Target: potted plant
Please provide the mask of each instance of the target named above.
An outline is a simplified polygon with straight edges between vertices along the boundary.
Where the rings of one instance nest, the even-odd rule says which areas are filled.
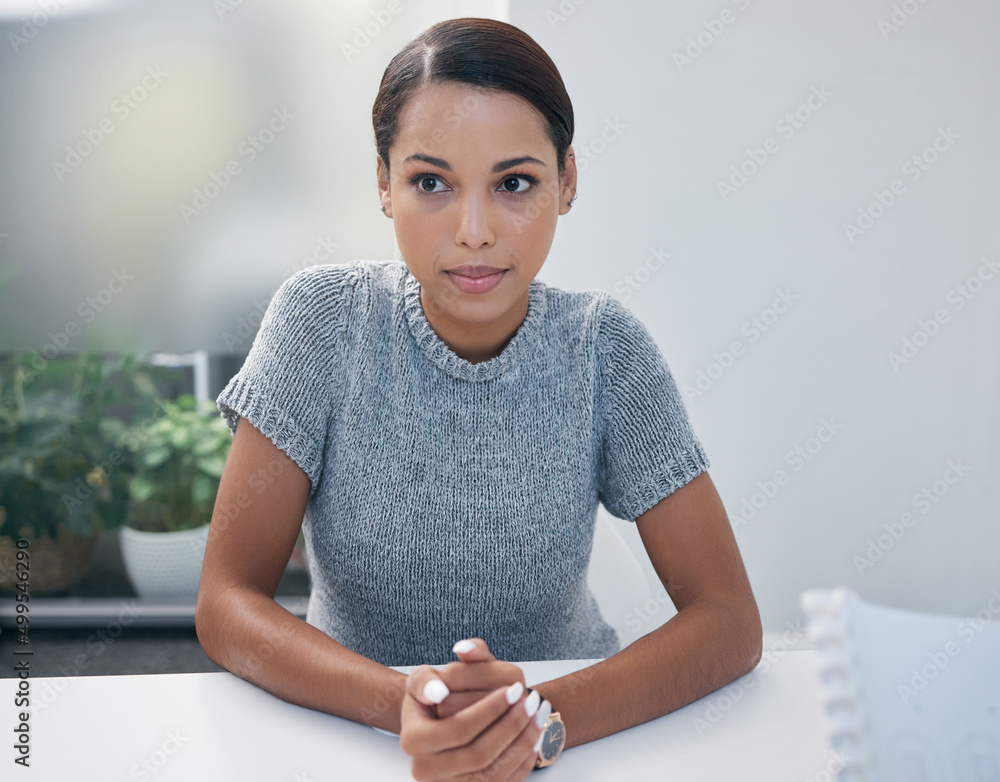
[[[174,401],[164,403],[164,414],[131,444],[134,474],[130,478],[127,516],[119,533],[124,564],[131,583],[140,596],[195,597],[197,592],[208,529],[220,480],[232,438],[230,431],[212,402],[204,402],[201,406],[191,394],[184,394]]]
[[[131,455],[120,443],[130,432],[131,421],[145,420],[154,414],[158,397],[155,380],[174,377],[166,368],[149,366],[138,353],[120,355],[84,353],[46,358],[35,352],[0,355],[0,589],[13,589],[16,583],[14,565],[17,540],[25,539],[30,547],[31,593],[41,595],[62,592],[88,570],[99,530],[119,527],[125,515]]]

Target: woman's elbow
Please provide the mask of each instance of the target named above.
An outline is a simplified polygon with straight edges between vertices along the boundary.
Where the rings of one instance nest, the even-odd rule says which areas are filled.
[[[221,661],[216,640],[218,625],[218,608],[214,593],[203,583],[199,588],[195,611],[195,625],[196,635],[203,650],[208,658],[218,665],[226,667],[224,663]]]
[[[763,631],[758,607],[752,595],[747,602],[742,603],[738,609],[740,631],[738,635],[740,640],[738,645],[741,661],[741,675],[753,670],[759,663],[762,657],[763,645]]]

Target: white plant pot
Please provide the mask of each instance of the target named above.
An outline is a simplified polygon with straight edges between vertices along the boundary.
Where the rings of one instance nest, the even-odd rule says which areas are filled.
[[[194,529],[175,532],[149,532],[136,530],[128,527],[121,527],[119,531],[120,546],[127,575],[137,594],[142,597],[196,597],[198,589],[209,526],[207,524]]]

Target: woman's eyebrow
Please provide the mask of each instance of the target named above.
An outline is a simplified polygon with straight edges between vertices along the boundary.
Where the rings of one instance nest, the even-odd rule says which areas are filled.
[[[492,173],[498,173],[507,169],[530,162],[546,165],[544,162],[531,156],[522,156],[499,162],[493,166]],[[419,160],[434,166],[450,171],[451,169],[450,165],[443,159],[420,153],[414,153],[403,160],[404,164],[412,160]]]
[[[529,156],[523,156],[499,162],[492,167],[492,173],[498,173],[512,167],[518,166],[528,162],[538,163],[542,165],[546,165],[544,162],[533,157]]]

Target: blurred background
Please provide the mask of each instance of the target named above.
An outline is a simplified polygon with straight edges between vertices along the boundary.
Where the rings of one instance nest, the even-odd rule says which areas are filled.
[[[1000,264],[1000,93],[999,7],[989,0],[794,2],[790,0],[708,0],[678,4],[573,0],[488,2],[196,0],[1,2],[0,18],[0,350],[35,353],[142,350],[211,356],[201,395],[213,400],[243,360],[274,290],[292,273],[311,264],[398,257],[391,225],[378,209],[371,107],[385,65],[403,45],[436,20],[458,16],[489,16],[509,21],[532,35],[557,63],[575,106],[580,198],[561,222],[540,279],[557,288],[608,290],[635,312],[652,331],[682,391],[743,553],[768,632],[799,624],[801,590],[846,583],[871,602],[931,612],[975,614],[1000,584]],[[614,521],[614,533],[633,552],[649,596],[614,620],[644,634],[669,616],[632,524]]]

